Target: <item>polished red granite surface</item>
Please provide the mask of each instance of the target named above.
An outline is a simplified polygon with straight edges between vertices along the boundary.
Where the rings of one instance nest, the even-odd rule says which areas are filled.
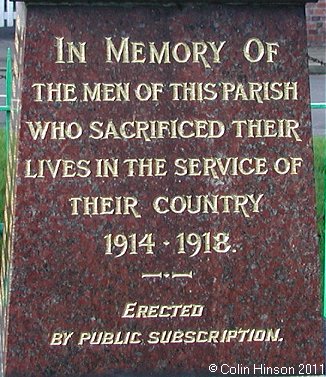
[[[261,7],[187,4],[182,6],[116,6],[108,7],[28,6],[25,57],[23,69],[22,119],[19,133],[17,193],[7,352],[7,376],[111,376],[162,373],[166,376],[209,375],[209,364],[217,364],[216,374],[223,374],[222,365],[241,369],[239,374],[277,374],[275,367],[308,374],[299,364],[316,364],[316,374],[322,374],[323,352],[320,309],[318,256],[314,212],[314,197],[304,7]],[[136,137],[114,137],[114,130],[104,138],[92,122],[113,123],[118,130],[125,121],[167,121],[169,127],[184,120],[220,121],[226,126],[222,137],[172,137],[152,138],[145,131]],[[181,41],[192,51],[188,62],[150,63],[148,54],[144,63],[105,62],[109,37],[118,50],[122,38],[129,38],[128,42],[143,42],[148,53],[150,41],[158,47],[169,40],[171,48]],[[267,174],[215,174],[182,175],[175,165],[192,158],[194,172],[203,171],[206,159],[225,161],[227,157],[267,159]],[[297,83],[297,98],[273,100],[231,93],[228,101],[222,94],[223,83],[241,83],[246,90],[249,83]],[[300,125],[287,137],[248,137],[243,125],[241,137],[236,137],[233,121],[254,120],[296,120]],[[37,122],[78,122],[83,134],[77,139],[51,139],[51,132],[34,141],[31,130]],[[86,82],[93,87],[97,83],[130,83],[130,99],[123,101],[104,101],[104,88],[96,101],[84,101],[83,92]],[[182,90],[178,92],[178,100],[173,100],[169,84],[186,83],[216,83],[214,100],[182,100]],[[195,213],[167,211],[167,199],[186,195],[185,200],[207,197],[218,200],[218,210]],[[243,57],[243,46],[251,37],[264,42],[280,44],[273,63],[266,63],[266,54],[260,62],[251,63]],[[57,36],[65,42],[86,42],[86,63],[55,63],[68,58],[56,55]],[[36,84],[60,83],[77,85],[75,92],[69,92],[67,101],[48,101],[43,92],[38,102]],[[132,173],[128,159],[162,159],[162,165],[155,176],[142,176],[136,164]],[[156,101],[139,101],[133,89],[141,83],[161,83],[163,88]],[[277,158],[303,158],[297,174],[278,174],[272,167]],[[130,198],[128,203],[115,199],[115,214],[97,214],[109,211],[112,199],[83,215],[82,203],[90,198]],[[99,176],[96,169],[99,158],[119,165],[118,173]],[[193,42],[204,42],[207,48],[206,61],[193,62]],[[226,252],[213,238],[222,232],[229,233],[231,248]],[[216,62],[209,41],[226,41]],[[118,237],[110,255],[110,235],[128,235],[128,249],[123,256],[124,237]],[[153,234],[154,247],[140,245],[145,234]],[[202,246],[197,255],[192,256],[197,238],[193,233],[201,237]],[[67,345],[56,345],[60,336],[56,333],[68,333]],[[154,210],[152,203],[157,197],[163,197],[159,203],[161,214]],[[137,234],[138,254],[132,250],[133,234]],[[184,234],[188,239],[185,252],[179,249]],[[245,207],[235,207],[235,200],[247,200]],[[142,60],[145,54],[134,52],[134,60]],[[202,136],[208,129],[206,124],[196,132]],[[175,199],[176,211],[183,205],[181,199]],[[215,123],[212,132],[217,136],[220,123]],[[129,124],[125,135],[130,136],[134,128]],[[114,345],[109,335],[102,332],[114,333]],[[193,130],[185,125],[185,135]],[[132,59],[132,44],[127,58]],[[93,345],[87,335],[93,333]],[[73,137],[78,127],[72,126]],[[253,47],[252,56],[259,53]]]

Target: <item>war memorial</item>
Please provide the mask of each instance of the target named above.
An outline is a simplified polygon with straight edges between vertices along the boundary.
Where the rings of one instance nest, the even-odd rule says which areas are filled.
[[[316,230],[311,128],[304,1],[140,1],[136,2],[68,1],[26,1],[18,3],[14,65],[12,128],[8,173],[4,244],[1,268],[1,377],[90,376],[164,376],[169,377],[315,375],[324,375],[323,336],[320,303],[320,272]]]

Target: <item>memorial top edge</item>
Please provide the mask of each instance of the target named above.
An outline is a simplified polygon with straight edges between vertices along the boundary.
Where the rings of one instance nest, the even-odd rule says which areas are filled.
[[[28,4],[47,5],[55,4],[66,5],[121,5],[122,3],[126,5],[129,4],[131,5],[144,4],[171,5],[185,3],[214,3],[218,4],[241,5],[257,5],[261,6],[280,5],[290,5],[316,2],[319,0],[180,0],[176,1],[160,0],[138,0],[134,1],[128,0],[120,0],[118,1],[106,0],[51,0],[47,1],[41,0],[17,0]]]

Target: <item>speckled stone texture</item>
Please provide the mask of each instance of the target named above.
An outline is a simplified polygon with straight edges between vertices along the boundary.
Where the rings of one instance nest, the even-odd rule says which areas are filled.
[[[301,364],[317,365],[316,374],[322,374],[323,354],[318,255],[314,209],[314,191],[304,6],[244,6],[188,3],[181,6],[144,5],[132,6],[55,6],[27,5],[25,56],[23,69],[22,117],[19,132],[17,182],[8,331],[6,350],[6,376],[155,376],[196,376],[221,374],[221,365],[248,367],[252,376],[256,366],[293,368],[298,375]],[[34,102],[34,83],[108,83],[129,82],[133,88],[139,83],[206,82],[245,82],[298,82],[298,101],[223,101],[220,97],[213,101],[172,101],[168,93],[163,93],[160,101],[136,101],[132,95],[130,102]],[[130,37],[130,41],[155,42],[227,41],[220,63],[206,69],[200,64],[139,64],[105,63],[105,37],[112,37],[116,43],[123,37]],[[115,139],[99,140],[89,139],[89,122],[96,120],[105,122],[109,119],[116,123],[133,120],[218,119],[226,125],[225,135],[219,139],[161,139],[152,141]],[[115,157],[121,161],[130,158],[166,158],[169,169],[165,177],[128,177],[123,167],[118,177],[59,178],[52,178],[47,170],[44,178],[25,178],[25,160],[93,160]],[[297,175],[279,175],[272,171],[265,175],[206,177],[177,177],[172,172],[175,158],[236,157],[264,157],[270,161],[283,157],[301,157],[305,162]],[[248,219],[240,213],[200,214],[157,214],[150,205],[156,196],[197,195],[255,195],[264,194],[259,213],[251,213]],[[242,330],[280,329],[278,341],[239,341],[239,337],[216,343],[188,343],[148,344],[149,333],[167,330],[200,331]],[[72,216],[69,198],[82,197],[134,196],[138,198],[141,217],[112,215]],[[301,123],[297,131],[302,142],[289,138],[236,138],[230,122],[241,119],[296,119]],[[230,243],[237,252],[200,254],[192,258],[187,254],[177,255],[176,236],[181,233],[224,232],[230,232]],[[110,234],[154,233],[156,244],[153,255],[137,254],[115,258],[105,254],[105,235]],[[205,306],[201,317],[150,318],[121,318],[126,304],[136,302],[140,305],[180,305],[195,304]],[[83,135],[77,140],[32,140],[26,121],[77,121],[83,126]],[[243,44],[252,36],[267,42],[279,42],[280,48],[274,64],[261,63],[251,64],[242,55]],[[77,345],[81,332],[141,332],[142,344]],[[55,37],[64,37],[66,41],[87,42],[87,64],[55,64]],[[193,278],[142,278],[142,273],[178,273],[193,272]],[[49,345],[55,332],[75,332],[66,346]],[[209,374],[208,365],[218,364],[218,373]]]

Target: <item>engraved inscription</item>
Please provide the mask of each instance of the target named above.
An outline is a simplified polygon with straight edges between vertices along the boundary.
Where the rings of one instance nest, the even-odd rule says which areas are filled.
[[[299,82],[286,77],[263,80],[224,77],[222,68],[227,61],[228,53],[233,47],[228,40],[180,40],[142,41],[129,35],[109,35],[104,38],[101,58],[104,66],[112,68],[114,73],[108,80],[92,80],[85,76],[77,81],[51,82],[47,80],[35,82],[30,87],[32,99],[37,106],[81,106],[107,106],[106,116],[102,117],[95,112],[86,120],[82,117],[26,119],[22,122],[33,146],[51,143],[58,146],[61,155],[46,157],[33,157],[23,160],[23,179],[36,181],[89,182],[88,189],[79,191],[78,186],[63,199],[59,198],[62,209],[72,221],[93,219],[106,222],[101,235],[93,242],[99,245],[99,255],[107,263],[139,263],[132,273],[132,284],[140,283],[159,290],[170,283],[183,288],[192,283],[202,284],[199,265],[229,259],[235,260],[244,252],[243,243],[232,226],[228,227],[224,221],[250,224],[251,219],[262,216],[270,199],[268,183],[261,189],[231,187],[230,182],[271,179],[286,180],[298,176],[304,168],[305,160],[298,153],[286,155],[278,152],[271,155],[265,146],[270,141],[293,144],[302,142],[301,120],[294,116],[284,117],[279,113],[261,113],[261,105],[280,101],[291,103],[302,100]],[[149,328],[146,332],[134,326],[130,329],[124,325],[123,330],[106,328],[54,332],[48,337],[51,346],[66,346],[71,343],[81,346],[201,343],[213,344],[235,342],[282,342],[281,328],[244,328],[224,329],[172,326],[181,319],[204,318],[209,312],[208,303],[142,302],[130,297],[122,309],[107,308],[115,315],[114,310],[120,310],[122,321],[147,321],[157,318],[167,321],[164,329]],[[144,68],[156,65],[162,70],[172,67],[180,68],[195,65],[197,69],[207,72],[219,71],[213,80],[191,80],[184,75],[160,81],[154,75],[146,80],[132,80],[119,76],[119,68],[136,64]],[[238,53],[246,64],[253,67],[263,63],[273,68],[284,49],[281,41],[265,40],[253,36],[246,40]],[[81,65],[87,70],[91,63],[88,52],[91,46],[84,41],[71,41],[62,36],[55,36],[53,44],[54,63],[61,69],[74,65]],[[154,108],[170,103],[176,109],[184,103],[196,103],[201,106],[213,106],[211,112],[179,116],[177,110],[166,118],[154,113],[146,117],[145,107],[149,102]],[[199,219],[197,227],[186,229],[171,229],[171,234],[162,234],[158,225],[162,219],[167,222],[186,218]],[[64,148],[86,142],[94,147],[94,154],[71,158]],[[255,111],[250,114],[242,112],[230,119],[219,109],[250,103]],[[136,103],[143,110],[131,115],[115,114],[115,107],[125,108]],[[231,139],[236,141],[238,149],[230,147],[229,153],[221,153],[218,147]],[[162,255],[182,261],[182,267],[160,263]],[[172,155],[156,148],[159,142],[170,147]],[[143,230],[137,225],[149,216],[153,219]],[[202,218],[212,219],[211,227],[199,226]],[[188,147],[197,144],[201,146],[194,152],[188,152]],[[253,147],[243,152],[240,147],[248,142]],[[120,219],[121,226],[111,225],[111,219]],[[188,182],[190,189],[185,192],[186,184],[179,189],[179,182]],[[173,189],[164,183],[171,177],[174,183]],[[140,146],[141,154],[134,153],[134,146]],[[206,150],[204,144],[217,146]],[[156,192],[150,193],[147,187],[154,187]],[[101,189],[107,182],[108,190]],[[127,184],[134,185],[130,192]]]

